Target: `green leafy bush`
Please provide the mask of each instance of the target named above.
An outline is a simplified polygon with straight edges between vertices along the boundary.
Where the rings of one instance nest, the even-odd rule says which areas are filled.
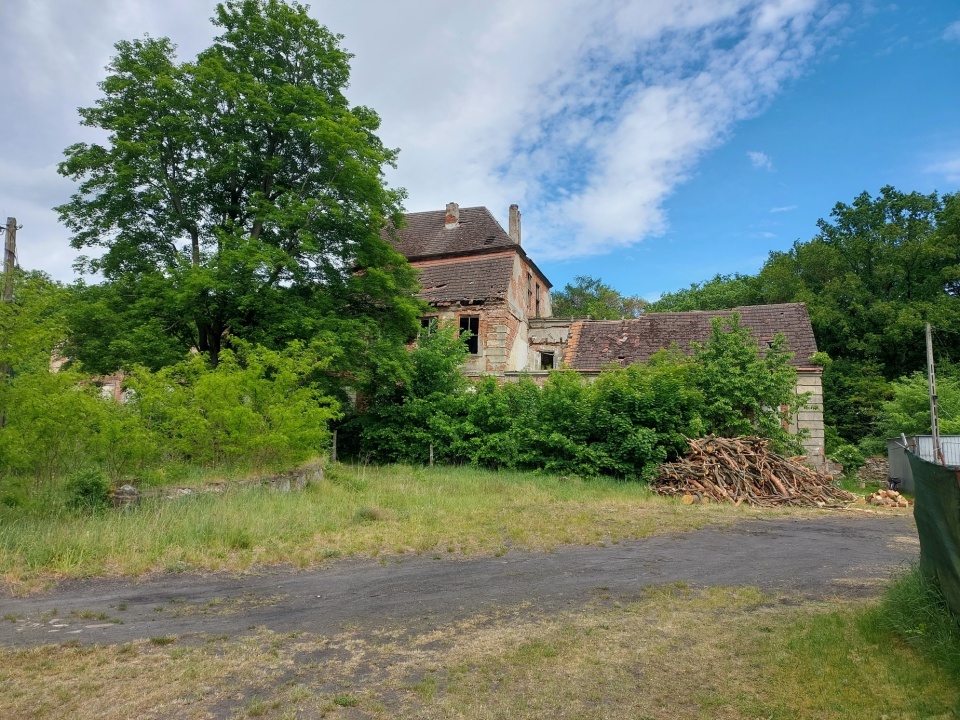
[[[110,483],[100,470],[92,469],[85,469],[70,476],[64,484],[64,489],[67,506],[73,509],[91,511],[105,508],[109,503]]]
[[[355,435],[353,445],[359,456],[380,462],[427,463],[432,445],[435,462],[499,468],[531,469],[570,475],[605,475],[633,479],[649,478],[661,463],[686,451],[686,438],[711,433],[760,434],[774,439],[783,449],[796,450],[796,440],[783,428],[783,421],[805,401],[795,395],[795,372],[778,338],[763,355],[747,331],[735,319],[716,323],[712,337],[691,358],[676,351],[662,351],[646,364],[606,370],[594,382],[573,371],[559,370],[551,373],[541,388],[529,377],[505,384],[490,376],[468,385],[459,370],[464,345],[451,330],[441,330],[421,338],[412,355],[412,372],[407,384],[385,389],[366,412],[345,424],[345,435]]]
[[[928,381],[925,372],[916,372],[890,383],[891,399],[883,403],[879,421],[880,438],[898,437],[902,434],[930,434],[931,426]],[[940,416],[940,431],[944,434],[960,434],[960,366],[944,364],[938,367],[937,380],[938,401],[941,409]]]
[[[297,462],[325,451],[329,441],[329,422],[338,415],[338,404],[317,390],[310,382],[312,375],[326,369],[328,358],[321,344],[305,345],[296,341],[280,352],[234,340],[233,349],[222,351],[218,366],[213,369],[202,355],[195,355],[179,364],[153,373],[141,367],[133,373],[129,382],[132,393],[131,404],[146,432],[164,444],[166,457],[208,465],[243,462],[256,466],[282,465]]]
[[[865,462],[865,456],[858,447],[847,443],[842,443],[828,454],[829,459],[841,464],[845,475],[849,476],[855,474],[857,470],[863,466]]]

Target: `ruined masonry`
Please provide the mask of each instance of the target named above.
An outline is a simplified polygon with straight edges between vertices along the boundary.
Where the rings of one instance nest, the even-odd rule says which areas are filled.
[[[819,467],[825,463],[821,369],[809,361],[817,349],[805,303],[739,307],[728,311],[649,313],[638,318],[613,321],[553,317],[549,292],[552,285],[521,246],[521,216],[517,205],[510,205],[508,233],[485,207],[462,208],[450,202],[444,210],[406,214],[404,228],[386,231],[389,240],[420,273],[421,297],[430,304],[432,312],[420,320],[425,327],[435,321],[452,323],[472,336],[467,342],[470,353],[464,369],[468,375],[492,375],[509,380],[528,373],[540,382],[550,370],[563,366],[593,377],[606,367],[647,361],[653,353],[674,344],[689,353],[692,343],[708,339],[712,318],[740,313],[742,324],[749,328],[762,349],[780,332],[785,336],[798,372],[797,393],[811,393],[807,407],[798,413],[791,430],[806,430],[805,446],[812,464]]]

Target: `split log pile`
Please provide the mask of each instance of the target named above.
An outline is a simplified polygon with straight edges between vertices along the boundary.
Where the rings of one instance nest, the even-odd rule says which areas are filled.
[[[831,475],[817,472],[803,464],[803,457],[787,458],[770,451],[768,440],[754,437],[736,438],[708,437],[689,441],[690,453],[684,458],[662,466],[659,476],[654,480],[652,489],[659,494],[682,497],[685,504],[708,501],[725,502],[738,506],[743,503],[763,507],[790,506],[841,507],[856,500],[854,495],[835,486]]]
[[[909,501],[898,492],[893,490],[880,490],[867,496],[866,502],[872,505],[891,507],[909,507]]]

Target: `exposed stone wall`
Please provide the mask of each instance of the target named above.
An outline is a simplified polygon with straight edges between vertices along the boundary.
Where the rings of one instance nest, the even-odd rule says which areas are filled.
[[[796,433],[806,431],[806,437],[802,442],[811,464],[821,468],[825,463],[823,407],[822,370],[818,368],[799,368],[796,389],[798,395],[809,393],[809,398],[805,407],[799,411],[790,426],[790,431]]]
[[[480,322],[480,330],[482,361],[479,371],[484,374],[502,375],[506,371],[520,369],[525,356],[525,325],[506,303],[493,306],[486,306]],[[524,342],[520,344],[521,334]]]
[[[488,374],[499,375],[511,370],[519,370],[524,368],[527,354],[525,324],[510,308],[506,302],[499,301],[475,305],[452,304],[433,308],[435,315],[441,324],[448,324],[458,328],[460,316],[479,316],[478,354],[468,356],[463,368],[465,373],[472,376]]]
[[[571,318],[530,318],[528,334],[530,351],[530,358],[527,366],[530,371],[540,371],[540,365],[541,353],[545,352],[554,353],[554,367],[559,368],[563,366],[565,360],[570,332]]]

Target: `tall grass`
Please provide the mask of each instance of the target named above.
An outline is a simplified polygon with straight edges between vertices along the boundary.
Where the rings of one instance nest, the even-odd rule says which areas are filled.
[[[0,506],[0,575],[11,585],[46,576],[81,576],[203,569],[243,569],[258,563],[290,563],[304,568],[338,556],[408,553],[502,553],[511,548],[542,549],[565,543],[615,542],[672,530],[694,529],[715,521],[733,522],[757,511],[715,506],[685,508],[672,501],[653,496],[643,485],[600,478],[588,480],[519,472],[498,472],[469,468],[438,468],[333,466],[324,478],[301,492],[279,493],[264,489],[239,490],[222,495],[200,495],[148,502],[130,510],[83,514],[60,511],[52,516],[19,513]]]
[[[932,662],[951,674],[960,687],[960,619],[950,613],[938,586],[921,572],[918,566],[914,566],[889,588],[879,609],[866,615],[863,620],[865,631],[876,636],[893,631],[905,642]]]

